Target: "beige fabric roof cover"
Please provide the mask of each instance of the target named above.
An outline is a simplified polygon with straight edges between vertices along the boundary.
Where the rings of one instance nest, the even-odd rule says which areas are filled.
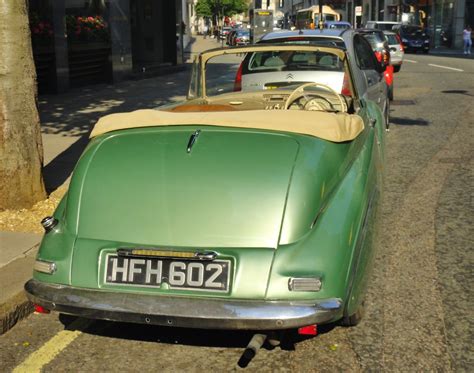
[[[344,113],[331,113],[316,111],[270,110],[259,110],[224,112],[199,112],[177,113],[148,109],[124,113],[110,114],[99,119],[90,135],[91,138],[111,131],[134,128],[162,126],[199,125],[259,129],[296,133],[308,135],[335,142],[342,142],[355,139],[364,128],[364,124],[361,116]]]

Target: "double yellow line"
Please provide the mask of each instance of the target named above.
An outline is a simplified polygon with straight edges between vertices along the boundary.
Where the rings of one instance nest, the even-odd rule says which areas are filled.
[[[83,319],[77,319],[68,326],[68,330],[63,330],[58,333],[37,350],[27,357],[28,358],[24,361],[13,370],[13,373],[27,373],[40,372],[43,367],[49,363],[62,351],[80,335],[81,335],[83,330],[89,327],[93,322],[93,320]]]

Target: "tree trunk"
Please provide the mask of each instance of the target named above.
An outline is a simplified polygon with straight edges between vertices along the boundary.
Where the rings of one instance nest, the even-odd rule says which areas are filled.
[[[46,196],[42,175],[43,151],[36,97],[37,93],[35,65],[33,61],[31,41],[26,0],[0,0],[0,210],[29,207]]]

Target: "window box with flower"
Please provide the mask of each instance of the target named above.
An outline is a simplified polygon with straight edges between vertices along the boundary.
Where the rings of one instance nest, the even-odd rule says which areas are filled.
[[[66,27],[68,42],[73,44],[76,43],[80,44],[87,42],[109,43],[110,39],[110,35],[108,25],[102,17],[98,15],[94,16],[82,16],[68,15],[66,18]]]

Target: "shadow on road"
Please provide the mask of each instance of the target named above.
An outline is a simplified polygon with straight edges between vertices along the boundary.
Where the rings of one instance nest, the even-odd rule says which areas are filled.
[[[263,331],[242,330],[243,331],[229,330],[196,329],[127,323],[114,322],[101,320],[96,320],[81,332],[105,337],[146,342],[155,342],[169,344],[178,344],[190,346],[212,347],[235,348],[245,348],[254,334],[259,333]],[[295,349],[295,344],[316,337],[299,335],[295,329],[287,331],[277,332],[278,338],[281,342],[280,349],[291,351]],[[66,315],[60,314],[59,319],[67,330],[74,330],[75,320],[86,320]],[[324,334],[329,332],[339,325],[338,323],[329,324],[318,326],[318,335]],[[268,349],[275,348],[265,341],[263,348]]]
[[[43,168],[43,176],[47,193],[50,194],[64,183],[73,171],[74,167],[89,141],[88,134],[82,136],[68,148],[66,149],[57,156]]]
[[[404,118],[390,117],[390,122],[391,124],[400,125],[408,125],[427,126],[430,124],[427,120],[420,118],[414,119],[408,118]]]
[[[445,91],[441,91],[441,93],[452,94],[457,94],[469,96],[474,96],[473,94],[469,93],[469,91],[465,90],[443,90]]]

